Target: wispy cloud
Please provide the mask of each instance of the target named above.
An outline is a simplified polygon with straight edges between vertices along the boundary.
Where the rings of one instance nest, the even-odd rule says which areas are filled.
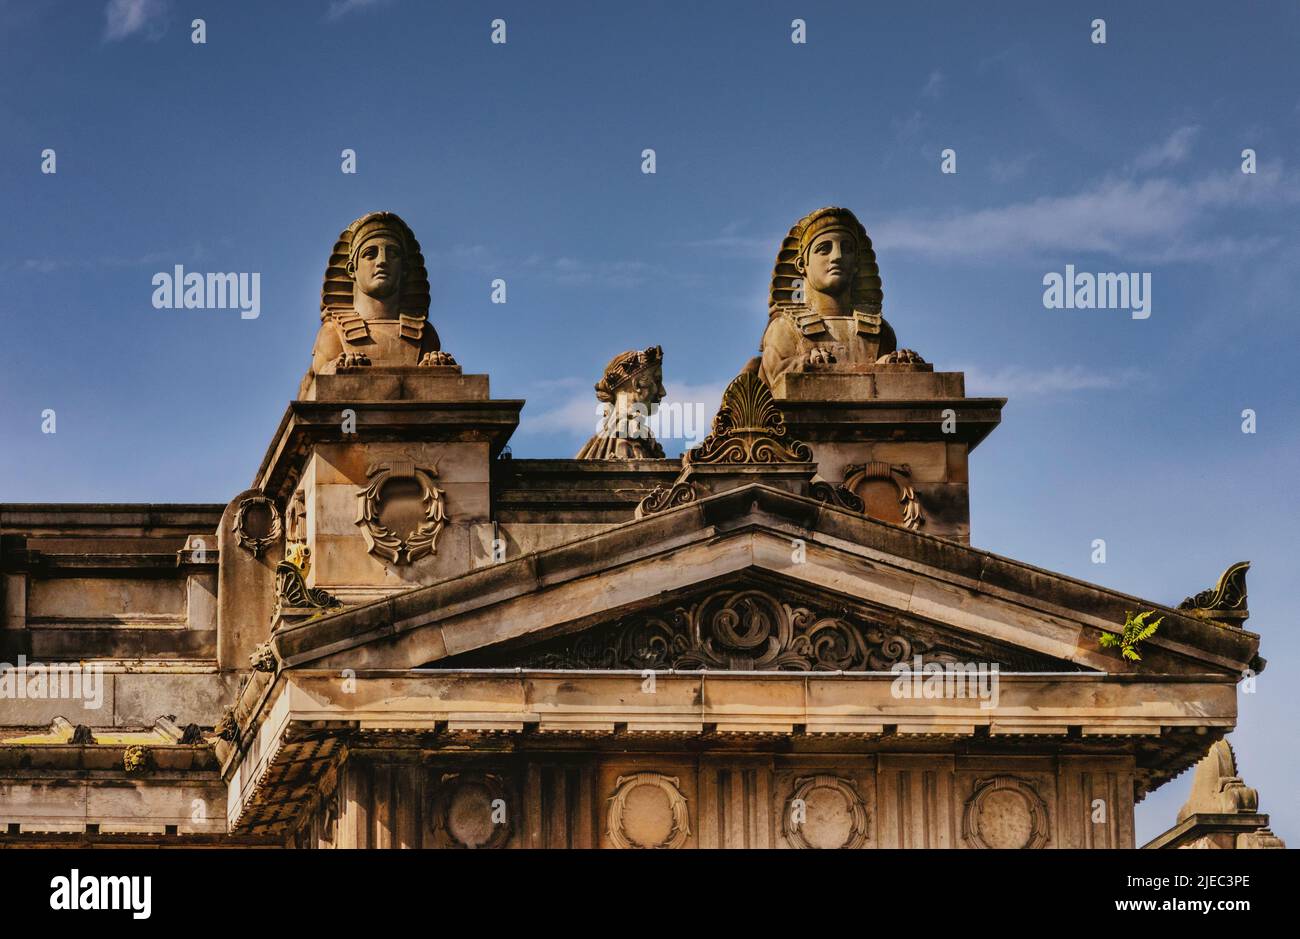
[[[1031,153],[1023,153],[1006,159],[996,157],[991,160],[989,168],[989,175],[997,183],[1007,183],[1017,180],[1024,176],[1037,154]]]
[[[1184,162],[1191,153],[1192,146],[1200,131],[1199,126],[1183,126],[1174,131],[1167,139],[1143,151],[1135,160],[1135,166],[1138,170],[1147,171]]]
[[[977,260],[1093,252],[1121,256],[1130,261],[1191,261],[1258,254],[1277,245],[1279,239],[1267,236],[1233,237],[1216,233],[1218,213],[1229,209],[1278,207],[1300,203],[1300,186],[1284,178],[1279,165],[1275,164],[1252,176],[1229,171],[1186,183],[1167,178],[1108,178],[1076,194],[1044,197],[1003,206],[932,217],[905,215],[877,220],[872,229],[873,239],[895,251],[909,251],[929,256]]]
[[[351,13],[371,8],[391,1],[389,0],[331,0],[326,15],[326,20],[333,21],[341,18]]]
[[[937,69],[931,72],[925,85],[921,91],[921,95],[925,97],[937,99],[941,95],[945,82],[945,78],[942,72]]]
[[[140,33],[149,41],[156,41],[165,33],[168,4],[167,0],[109,0],[105,10],[106,18],[104,40],[108,42],[119,41]]]
[[[977,366],[966,366],[957,370],[965,372],[966,392],[972,396],[1022,397],[1117,389],[1143,381],[1143,374],[1137,369],[1124,369],[1102,372],[1094,371],[1075,364],[1042,369],[1031,369],[1013,366],[987,371]]]

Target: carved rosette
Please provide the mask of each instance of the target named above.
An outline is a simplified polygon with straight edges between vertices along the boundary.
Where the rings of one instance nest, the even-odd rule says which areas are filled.
[[[279,541],[282,531],[281,516],[274,502],[264,496],[250,496],[239,503],[232,522],[232,529],[241,548],[250,552],[254,558],[260,557],[265,550]]]
[[[1047,807],[1032,781],[1011,775],[999,775],[976,781],[972,794],[966,801],[961,834],[969,846],[976,848],[1022,849],[1043,847],[1050,838]]]
[[[407,463],[393,462],[372,465],[366,470],[370,485],[357,494],[359,506],[356,524],[361,527],[367,542],[369,553],[390,563],[399,565],[411,563],[436,552],[436,541],[447,520],[444,495],[435,483],[436,469]],[[401,480],[413,480],[419,487],[422,517],[414,529],[406,533],[399,533],[385,525],[381,519],[386,505],[385,486]]]
[[[865,804],[851,780],[831,775],[817,775],[795,779],[794,790],[786,803],[782,828],[786,840],[792,847],[801,849],[824,848],[857,849],[864,846],[868,839],[868,816]],[[808,832],[808,806],[821,792],[829,792],[832,799],[838,798],[842,804],[840,808],[816,814],[836,816],[848,831],[840,844],[813,843],[807,836],[813,834],[815,840],[826,832]]]
[[[509,841],[512,830],[509,790],[504,780],[498,774],[479,772],[443,773],[429,799],[429,817],[435,839],[440,846],[471,849],[476,848],[494,849],[504,847]]]
[[[617,778],[615,791],[609,800],[607,834],[616,848],[674,849],[682,847],[690,837],[689,813],[685,796],[680,792],[680,779],[655,772],[643,772]],[[629,802],[635,792],[643,788],[650,788],[652,799],[656,791],[665,799],[666,805],[651,804],[639,808],[637,820],[631,817]],[[657,839],[652,837],[641,840],[634,831],[629,831],[629,824],[638,830],[653,828],[659,814],[668,833]]]
[[[883,481],[892,484],[896,489],[902,514],[901,524],[908,529],[918,530],[925,522],[920,502],[910,482],[910,464],[891,464],[881,461],[871,461],[864,464],[850,464],[845,466],[843,488],[852,493],[862,501],[862,489],[871,481]]]
[[[732,381],[724,392],[720,408],[713,420],[710,433],[698,447],[687,451],[683,456],[683,466],[730,464],[766,464],[812,462],[812,450],[800,441],[784,441],[788,429],[767,385],[756,373],[744,372]]]

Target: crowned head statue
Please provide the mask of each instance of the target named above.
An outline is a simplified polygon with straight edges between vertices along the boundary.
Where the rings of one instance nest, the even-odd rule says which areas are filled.
[[[394,213],[375,211],[353,221],[339,236],[326,268],[321,301],[321,325],[313,352],[312,373],[325,374],[375,365],[456,367],[453,357],[441,350],[438,335],[427,318],[430,299],[428,278],[420,246],[409,226]]]
[[[782,243],[774,267],[769,298],[769,322],[760,346],[759,374],[770,386],[784,373],[821,370],[841,372],[866,372],[883,365],[921,363],[920,357],[908,350],[898,350],[894,332],[882,315],[883,292],[874,250],[865,229],[849,209],[826,206],[797,221]]]
[[[602,378],[595,386],[597,397],[603,407],[598,430],[577,455],[577,459],[636,459],[663,458],[664,451],[652,434],[647,420],[665,395],[662,376],[662,348],[655,346],[641,351],[631,350],[614,357],[605,368]]]

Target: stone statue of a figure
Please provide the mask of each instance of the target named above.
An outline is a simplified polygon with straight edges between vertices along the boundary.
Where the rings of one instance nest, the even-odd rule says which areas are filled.
[[[395,213],[374,212],[355,220],[340,234],[327,268],[322,291],[321,324],[313,350],[312,373],[320,375],[369,366],[455,366],[455,360],[440,348],[438,335],[427,319],[429,303],[428,278],[419,245],[409,227]]]
[[[656,345],[641,351],[632,350],[620,354],[609,362],[599,383],[595,386],[597,397],[606,406],[599,430],[577,454],[577,459],[614,460],[664,458],[664,450],[653,437],[646,421],[666,394],[662,381],[662,348]]]
[[[770,387],[784,373],[809,371],[866,372],[884,365],[924,363],[919,356],[909,350],[898,350],[894,332],[881,313],[883,295],[874,250],[863,226],[848,209],[827,206],[804,217],[793,226],[778,253],[769,296],[769,322],[760,345],[759,374]]]

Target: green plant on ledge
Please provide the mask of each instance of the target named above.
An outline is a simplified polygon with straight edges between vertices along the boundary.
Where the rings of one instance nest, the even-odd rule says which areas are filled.
[[[1132,612],[1126,612],[1126,619],[1122,635],[1104,631],[1099,638],[1099,642],[1102,647],[1112,647],[1119,646],[1123,657],[1138,662],[1142,658],[1137,650],[1140,643],[1150,638],[1156,631],[1163,620],[1163,616],[1148,623],[1148,618],[1155,615],[1155,610],[1150,610],[1134,616]]]

